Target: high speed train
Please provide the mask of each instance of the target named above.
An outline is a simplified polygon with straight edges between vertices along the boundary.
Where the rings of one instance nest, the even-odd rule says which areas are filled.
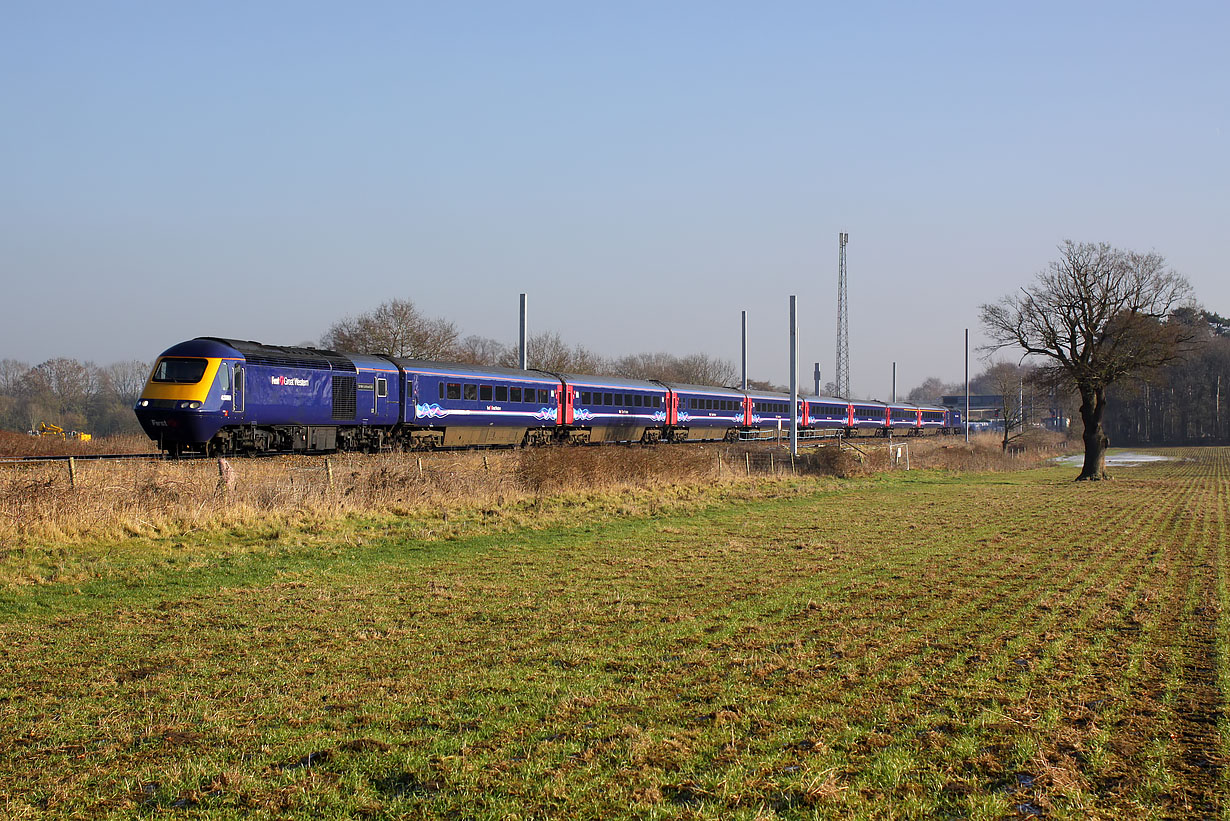
[[[144,431],[167,453],[230,454],[403,450],[564,443],[734,441],[741,433],[789,428],[792,411],[788,394],[710,386],[470,365],[265,344],[226,338],[200,337],[174,345],[159,356],[134,410]],[[962,427],[960,413],[943,407],[810,396],[799,398],[793,410],[801,431],[835,430],[851,436],[949,434]]]

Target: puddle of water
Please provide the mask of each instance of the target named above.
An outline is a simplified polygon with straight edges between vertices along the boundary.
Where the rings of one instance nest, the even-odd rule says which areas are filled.
[[[1176,457],[1127,451],[1107,452],[1105,462],[1107,467],[1130,467],[1148,463],[1164,461],[1176,461]],[[1057,457],[1054,461],[1059,464],[1083,466],[1084,458],[1083,454],[1069,456]]]

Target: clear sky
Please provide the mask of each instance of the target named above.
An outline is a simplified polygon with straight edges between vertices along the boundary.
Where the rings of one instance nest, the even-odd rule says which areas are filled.
[[[827,381],[834,376],[838,232],[848,232],[850,344],[854,393],[887,398],[894,359],[901,392],[930,375],[960,379],[966,326],[978,343],[977,307],[1012,292],[1048,264],[1065,238],[1160,252],[1191,281],[1207,308],[1230,314],[1230,47],[1230,3],[466,2],[6,2],[0,31],[0,356],[36,363],[58,355],[108,362],[152,357],[175,342],[198,335],[234,336],[285,345],[318,339],[332,321],[400,296],[472,333],[515,341],[519,292],[530,293],[531,325],[608,356],[652,350],[702,352],[739,362],[739,311],[748,310],[750,376],[786,382],[788,295],[799,295],[804,386],[817,360]]]

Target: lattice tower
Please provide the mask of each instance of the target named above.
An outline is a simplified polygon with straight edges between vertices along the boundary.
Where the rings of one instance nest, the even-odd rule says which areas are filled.
[[[847,398],[851,397],[850,379],[847,288],[846,249],[848,233],[839,233],[839,280],[838,303],[835,383],[837,392],[840,397]]]

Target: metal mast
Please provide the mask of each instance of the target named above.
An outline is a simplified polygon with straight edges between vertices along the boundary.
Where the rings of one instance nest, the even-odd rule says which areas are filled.
[[[847,399],[851,397],[848,328],[847,281],[846,260],[846,247],[848,240],[848,233],[839,233],[839,283],[835,381],[837,395]]]

